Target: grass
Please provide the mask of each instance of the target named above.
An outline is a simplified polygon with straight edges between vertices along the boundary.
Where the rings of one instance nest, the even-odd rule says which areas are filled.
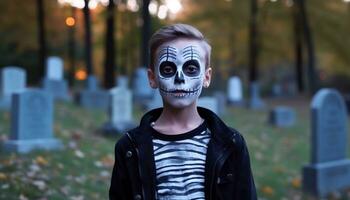
[[[57,103],[55,109],[54,133],[56,137],[62,140],[65,146],[64,150],[51,152],[37,151],[24,155],[0,151],[0,199],[10,200],[15,199],[48,199],[52,200],[67,199],[75,200],[90,199],[108,199],[108,193],[111,170],[114,162],[114,145],[119,137],[105,137],[98,130],[107,120],[106,113],[99,111],[88,111],[69,103]],[[301,193],[301,170],[303,165],[308,163],[310,147],[309,142],[310,133],[309,120],[309,100],[305,98],[268,100],[270,107],[280,104],[292,106],[297,110],[297,120],[295,126],[288,128],[276,128],[267,124],[267,109],[262,111],[254,111],[243,108],[227,107],[227,113],[223,116],[224,122],[237,129],[244,135],[249,148],[254,176],[258,192],[259,199],[275,199],[282,200],[313,199]],[[0,112],[0,134],[1,140],[6,140],[9,136],[10,113],[6,112]],[[133,113],[137,122],[143,113],[139,108]]]

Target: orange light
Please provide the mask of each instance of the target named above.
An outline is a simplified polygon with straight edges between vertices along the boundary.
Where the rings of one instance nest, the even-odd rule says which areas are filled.
[[[87,77],[87,72],[85,70],[79,69],[81,70],[76,71],[75,76],[76,79],[82,81],[80,80],[85,80]]]
[[[74,26],[75,24],[75,19],[72,17],[67,17],[65,21],[67,26]]]

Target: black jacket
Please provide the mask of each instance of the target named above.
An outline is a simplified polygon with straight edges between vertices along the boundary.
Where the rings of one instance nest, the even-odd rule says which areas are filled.
[[[206,200],[257,200],[256,191],[250,165],[248,150],[242,135],[235,130],[225,125],[219,117],[209,110],[198,107],[198,111],[201,117],[205,119],[211,134],[211,138],[208,144],[207,154],[205,166],[205,196]],[[115,147],[115,164],[113,170],[109,195],[109,200],[155,200],[156,177],[152,138],[150,127],[150,123],[154,121],[160,116],[162,109],[155,109],[145,114],[138,127],[126,133],[117,143]]]

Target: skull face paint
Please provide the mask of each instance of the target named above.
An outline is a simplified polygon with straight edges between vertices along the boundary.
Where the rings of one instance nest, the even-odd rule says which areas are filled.
[[[177,40],[172,42],[167,43],[159,48],[156,67],[157,80],[161,96],[166,103],[174,107],[179,108],[185,107],[190,105],[197,100],[202,90],[205,71],[205,66],[204,62],[205,58],[205,51],[198,41]]]

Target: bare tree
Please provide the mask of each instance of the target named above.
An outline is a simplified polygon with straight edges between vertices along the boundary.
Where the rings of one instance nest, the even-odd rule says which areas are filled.
[[[116,64],[115,58],[116,52],[115,52],[114,27],[115,20],[114,17],[115,9],[115,5],[114,0],[109,0],[109,3],[107,9],[106,29],[105,50],[105,56],[104,83],[104,87],[107,89],[114,87],[115,83],[115,62]]]

